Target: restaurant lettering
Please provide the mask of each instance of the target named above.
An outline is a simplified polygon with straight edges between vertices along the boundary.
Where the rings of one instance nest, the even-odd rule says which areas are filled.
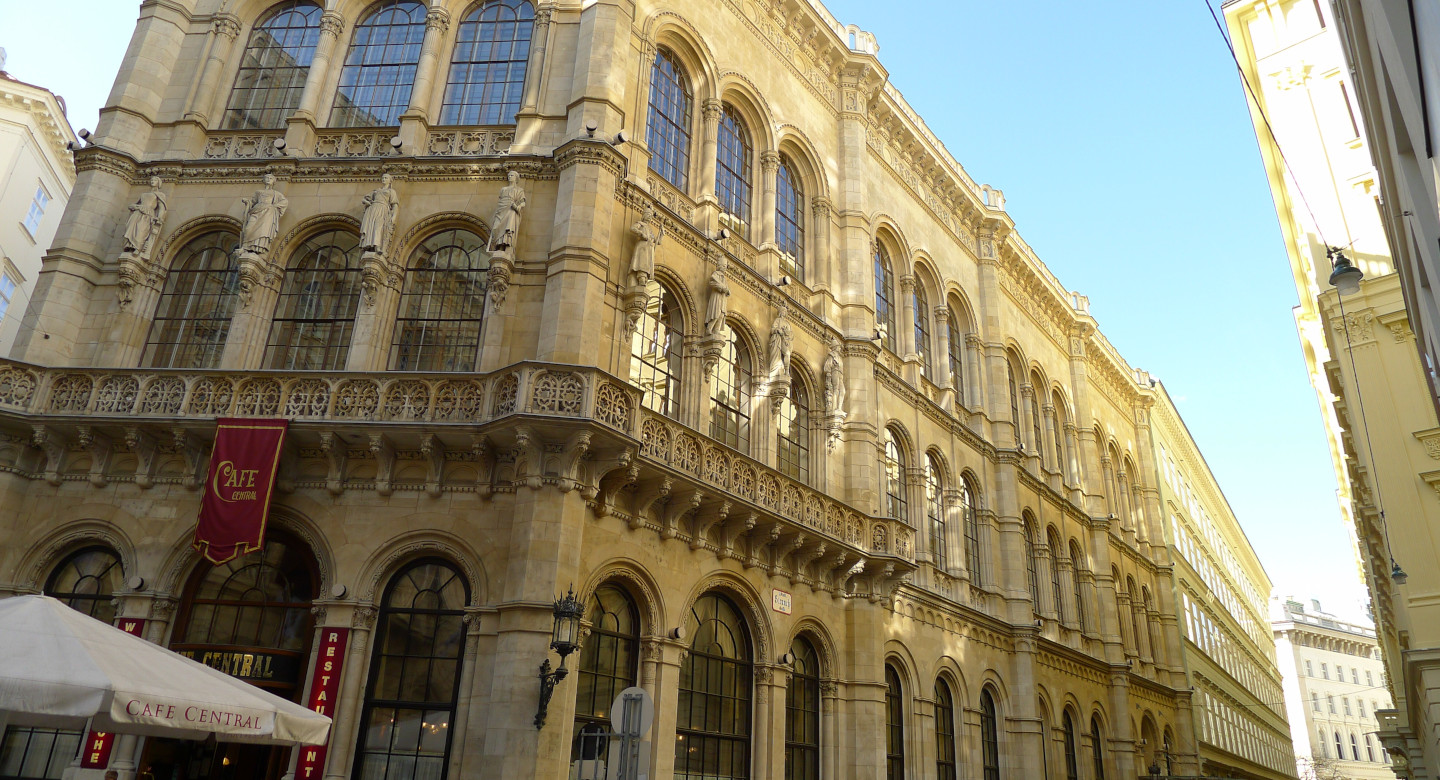
[[[267,724],[261,714],[212,709],[194,705],[182,706],[160,702],[148,702],[137,699],[129,699],[124,706],[127,722],[181,721],[188,724],[206,724],[220,726],[231,730],[260,732]]]
[[[263,547],[271,494],[288,423],[284,420],[266,420],[223,418],[217,421],[216,434],[195,533],[194,546],[211,563],[219,565]]]
[[[310,708],[318,713],[332,717],[339,691],[350,628],[321,628],[321,643],[316,653],[310,691],[307,703]],[[299,780],[315,780],[323,775],[328,747],[328,745],[302,747],[294,776]]]
[[[218,671],[237,678],[256,681],[273,681],[293,684],[296,680],[298,669],[297,659],[267,653],[219,650],[177,649],[178,653]]]

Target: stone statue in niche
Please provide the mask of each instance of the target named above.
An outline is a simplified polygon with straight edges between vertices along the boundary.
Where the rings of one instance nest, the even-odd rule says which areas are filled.
[[[728,300],[731,293],[726,277],[728,266],[728,258],[722,253],[717,256],[716,266],[708,282],[709,295],[707,300],[706,331],[709,336],[723,339],[727,330],[726,318],[728,307]]]
[[[517,240],[522,214],[528,203],[526,191],[519,183],[519,171],[512,170],[507,173],[508,184],[500,190],[495,211],[491,221],[491,237],[487,248],[493,256],[514,261],[514,245]]]
[[[793,331],[787,320],[787,305],[782,301],[779,306],[776,317],[771,327],[768,354],[769,359],[768,374],[772,383],[783,378],[788,379],[788,365],[791,357],[793,345]]]
[[[381,176],[380,187],[365,195],[362,202],[364,208],[361,222],[361,235],[360,248],[363,253],[374,252],[382,255],[386,253],[398,213],[400,203],[398,195],[392,186],[392,175],[387,173]]]
[[[262,257],[266,256],[279,230],[279,222],[288,207],[288,199],[274,188],[276,177],[268,172],[263,178],[263,187],[250,198],[243,198],[244,213],[239,248],[240,253]]]
[[[846,390],[842,359],[841,344],[838,338],[831,337],[828,353],[823,366],[824,371],[826,410],[830,415],[837,415],[843,419],[846,414],[845,410]]]
[[[138,201],[129,207],[130,214],[124,234],[122,254],[141,260],[150,260],[155,239],[159,234],[168,210],[165,197],[161,192],[162,179],[157,176],[150,178],[151,190],[141,195]]]
[[[655,210],[648,201],[643,207],[641,218],[633,224],[630,231],[638,240],[632,253],[628,281],[631,288],[644,288],[655,273],[655,256],[664,234],[663,225],[653,225]]]

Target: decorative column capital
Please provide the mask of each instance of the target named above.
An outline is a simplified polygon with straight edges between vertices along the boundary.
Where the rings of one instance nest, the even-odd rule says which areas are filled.
[[[1020,394],[1023,398],[1032,399],[1034,398],[1034,386],[1027,382],[1020,385],[1019,390]]]
[[[827,219],[833,208],[831,201],[827,198],[823,196],[816,196],[811,198],[811,207],[813,215],[818,219]]]
[[[940,305],[932,308],[932,313],[937,322],[937,325],[942,326],[947,325],[950,317],[950,309],[944,305]],[[948,336],[948,331],[941,326],[940,331]]]
[[[965,335],[964,340],[967,347],[977,350],[981,350],[983,347],[983,342],[978,334],[970,333]]]
[[[212,27],[215,33],[219,36],[233,40],[238,37],[241,27],[241,20],[236,15],[225,13],[216,16],[212,23]]]
[[[320,17],[320,28],[322,35],[327,35],[336,40],[343,33],[345,21],[343,16],[337,12],[331,11],[327,11]]]
[[[554,3],[545,3],[536,9],[533,23],[537,29],[542,30],[546,28],[551,23],[555,9]]]
[[[773,176],[777,173],[780,162],[780,157],[778,153],[772,150],[766,150],[761,153],[760,160],[762,166],[762,170],[767,177]]]
[[[426,17],[426,23],[427,31],[433,30],[440,34],[447,32],[450,24],[450,14],[442,8],[435,7],[428,11]]]
[[[716,98],[707,98],[704,102],[702,109],[704,121],[708,125],[717,125],[719,121],[723,108],[722,102]]]
[[[910,274],[906,274],[900,277],[900,282],[903,293],[907,295],[913,295],[916,284],[916,279],[914,275]]]
[[[1055,411],[1054,404],[1047,403],[1042,405],[1042,413],[1048,416],[1053,416]]]

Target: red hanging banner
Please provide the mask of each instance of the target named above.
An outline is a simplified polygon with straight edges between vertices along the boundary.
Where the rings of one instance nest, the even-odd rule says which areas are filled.
[[[321,632],[321,641],[315,657],[315,664],[309,697],[307,701],[309,707],[318,713],[334,718],[336,699],[339,693],[346,649],[350,628],[322,627]],[[297,780],[315,780],[323,775],[328,749],[328,745],[302,747],[294,775]],[[333,741],[334,730],[332,725],[331,736]]]
[[[217,429],[193,546],[211,563],[218,565],[262,547],[272,491],[288,421],[233,418],[222,418],[217,421]]]
[[[87,769],[107,769],[116,735],[112,732],[90,731],[87,735],[81,759],[81,767]],[[120,629],[132,635],[143,637],[146,618],[119,618],[116,624]]]

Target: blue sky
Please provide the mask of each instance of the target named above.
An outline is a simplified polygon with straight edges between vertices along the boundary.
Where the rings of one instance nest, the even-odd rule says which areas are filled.
[[[891,79],[976,181],[999,187],[1023,237],[1068,287],[1088,296],[1101,328],[1132,365],[1147,369],[1165,382],[1280,593],[1321,599],[1328,611],[1361,617],[1365,597],[1335,500],[1335,486],[1314,392],[1308,383],[1291,313],[1297,299],[1237,74],[1203,0],[1104,2],[940,2],[831,0],[826,4],[842,23],[854,23],[876,35]],[[92,0],[70,9],[62,23],[42,4],[0,0],[0,23],[11,75],[52,89],[66,98],[75,127],[94,127],[133,29],[138,3]]]

